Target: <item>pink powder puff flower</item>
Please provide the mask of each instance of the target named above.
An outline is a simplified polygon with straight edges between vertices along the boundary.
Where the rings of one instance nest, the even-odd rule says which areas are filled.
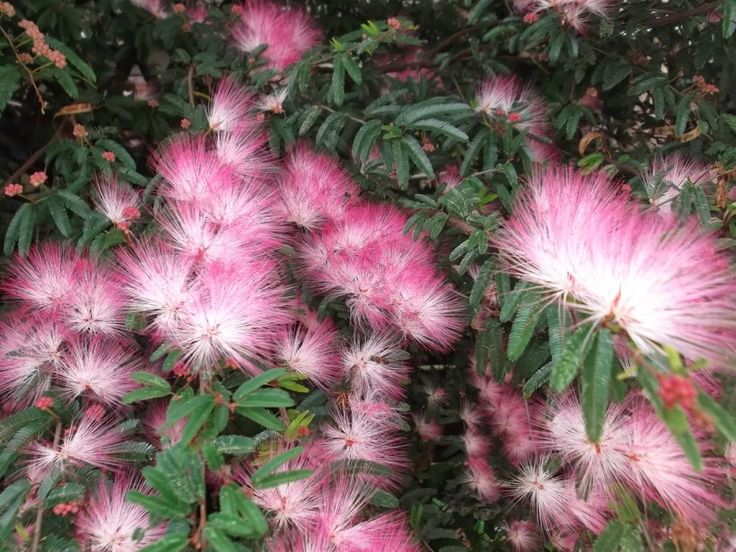
[[[286,100],[288,96],[288,88],[283,88],[268,95],[260,97],[257,103],[257,106],[260,111],[269,112],[276,114],[283,114],[284,112],[283,104]]]
[[[245,179],[264,179],[277,169],[272,156],[264,147],[267,137],[265,133],[253,131],[246,133],[217,133],[214,138],[214,153],[221,164],[225,165],[238,176]],[[210,186],[210,192],[216,194],[218,187]]]
[[[258,126],[253,113],[254,107],[254,97],[247,87],[236,82],[233,78],[226,76],[220,80],[207,111],[207,117],[210,129],[218,133],[233,133],[237,134],[250,131]]]
[[[427,419],[423,414],[415,414],[413,417],[415,427],[418,434],[423,441],[432,442],[438,441],[442,437],[443,429],[441,425],[436,421],[431,419]]]
[[[717,362],[733,354],[734,314],[736,287],[727,259],[719,253],[714,238],[701,232],[693,224],[680,226],[653,213],[644,213],[616,192],[603,174],[582,175],[569,167],[534,173],[527,189],[518,196],[516,209],[497,241],[503,263],[511,273],[545,290],[549,296],[586,316],[586,320],[598,324],[609,320],[624,330],[639,350],[647,354],[658,352],[665,346],[673,347],[690,359],[703,358]]]
[[[503,524],[503,528],[506,533],[506,539],[512,547],[515,552],[531,552],[538,549],[540,544],[539,537],[536,527],[533,522],[526,520],[515,520]]]
[[[96,208],[112,222],[116,226],[125,231],[129,228],[131,222],[140,215],[139,207],[140,205],[140,196],[126,184],[118,182],[115,177],[99,177],[95,179],[95,188],[96,198],[95,202]]]
[[[323,488],[319,494],[320,500],[317,512],[313,519],[315,525],[312,533],[318,535],[324,535],[329,542],[334,545],[335,540],[341,540],[341,534],[349,529],[358,522],[361,512],[369,502],[372,494],[366,485],[355,478],[344,474],[339,474],[331,480],[325,479]]]
[[[501,487],[492,469],[483,458],[475,457],[470,457],[467,461],[468,470],[463,476],[463,482],[467,484],[477,495],[479,499],[486,503],[493,503],[499,499]]]
[[[477,405],[470,403],[464,402],[458,413],[460,418],[469,430],[478,430],[483,420],[483,413]]]
[[[627,417],[621,405],[610,405],[606,413],[600,439],[593,444],[587,436],[581,403],[577,396],[568,392],[550,405],[540,439],[546,449],[560,455],[564,461],[572,464],[584,489],[607,489],[611,483],[621,481],[628,469],[628,461],[621,448],[629,438],[626,427]]]
[[[68,303],[64,311],[65,322],[70,329],[78,333],[85,333],[111,336],[119,334],[125,329],[125,299],[121,289],[121,281],[116,274],[106,268],[96,266],[88,261],[85,265],[78,277],[76,293],[70,296]]]
[[[668,214],[673,213],[673,202],[679,195],[682,189],[688,182],[701,187],[713,181],[713,174],[707,165],[690,160],[679,154],[675,154],[665,157],[656,157],[652,162],[650,167],[642,176],[642,182],[652,205],[661,213]]]
[[[455,188],[464,180],[460,173],[458,166],[454,164],[448,165],[438,174],[438,182],[445,185],[445,192]]]
[[[283,289],[272,272],[273,266],[266,264],[251,263],[232,268],[213,266],[204,274],[194,293],[183,306],[172,339],[183,350],[183,361],[191,364],[195,370],[213,370],[221,359],[233,359],[247,370],[254,369],[251,365],[251,359],[263,357],[271,348],[271,344],[284,324],[289,321],[283,299]]]
[[[351,388],[357,395],[362,396],[374,393],[384,394],[394,399],[399,399],[405,394],[404,383],[407,379],[410,369],[406,362],[408,355],[401,349],[395,337],[388,335],[372,335],[361,341],[355,341],[342,352],[342,363],[346,378],[350,381]]]
[[[392,511],[353,525],[337,534],[333,540],[338,550],[342,552],[421,552],[421,547],[416,544],[408,526],[404,512]]]
[[[70,399],[84,395],[88,396],[107,406],[117,406],[121,404],[121,398],[136,386],[130,376],[140,365],[140,359],[136,358],[131,345],[118,341],[93,337],[89,339],[74,339],[68,346],[68,351],[64,356],[58,372],[63,393]]]
[[[124,451],[124,446],[127,440],[127,435],[110,420],[101,420],[82,418],[73,427],[66,430],[59,446],[55,449],[50,445],[36,443],[28,450],[31,457],[29,462],[34,468],[43,473],[47,473],[53,468],[59,467],[65,469],[70,466],[85,464],[104,470],[117,470],[124,462],[117,456]]]
[[[52,374],[61,364],[63,348],[67,332],[54,320],[36,319],[27,312],[17,311],[6,317],[6,321],[0,325],[0,396],[10,404],[20,407],[33,403],[49,389]]]
[[[251,488],[249,470],[240,470],[236,477],[239,483],[247,488],[254,503],[270,514],[269,519],[276,530],[299,531],[308,532],[314,523],[314,519],[317,514],[325,484],[325,477],[320,473],[314,473],[308,477],[269,488]],[[299,457],[279,466],[274,473],[306,469],[310,468],[304,452]]]
[[[558,12],[561,18],[563,24],[571,26],[580,33],[584,33],[592,16],[604,17],[608,17],[615,3],[610,0],[535,0],[533,8],[537,12],[551,9]]]
[[[542,99],[530,85],[524,85],[516,76],[499,75],[484,82],[478,91],[476,99],[477,103],[476,110],[503,124],[509,124],[518,130],[527,133],[526,144],[530,151],[533,161],[543,162],[549,160],[555,161],[557,156],[554,149],[538,138],[547,137],[550,133],[550,128],[548,108]]]
[[[159,450],[163,450],[172,446],[181,441],[183,430],[189,418],[184,417],[165,429],[162,428],[166,420],[168,407],[168,402],[164,400],[152,402],[148,407],[141,419],[143,426],[143,430],[149,441],[156,446]]]
[[[480,458],[485,457],[490,453],[491,445],[489,439],[483,434],[470,430],[466,430],[462,437],[467,456],[471,458]]]
[[[276,353],[275,358],[289,369],[304,375],[317,386],[322,389],[329,389],[339,382],[341,375],[338,346],[339,334],[335,325],[330,318],[325,318],[321,323],[313,327],[305,327],[299,324],[283,331],[282,335],[275,344]]]
[[[167,18],[168,14],[165,10],[164,5],[162,0],[129,0],[132,4],[148,12],[158,19],[162,19]]]
[[[275,3],[262,0],[247,0],[243,3],[239,21],[231,31],[236,47],[248,54],[264,44],[266,48],[261,55],[268,67],[280,71],[299,60],[306,51],[313,47],[319,42],[321,35],[314,22],[305,12],[298,8],[285,9]]]
[[[126,500],[126,494],[131,491],[147,494],[143,481],[125,473],[116,475],[112,482],[101,482],[75,519],[76,535],[84,549],[94,552],[132,552],[159,541],[165,535],[166,524],[152,525],[145,507]],[[137,536],[137,530],[143,531],[142,538]]]
[[[628,442],[621,449],[628,461],[628,466],[623,475],[625,483],[643,498],[654,501],[689,522],[698,524],[709,523],[715,519],[714,509],[723,507],[725,503],[714,491],[720,487],[715,459],[708,457],[704,458],[705,468],[699,472],[694,469],[667,427],[660,421],[649,404],[640,399],[634,399],[627,428]]]
[[[561,520],[567,525],[572,525],[573,520],[569,513],[569,503],[570,497],[569,488],[565,480],[557,476],[545,467],[549,459],[545,455],[523,465],[515,476],[505,484],[508,494],[515,502],[522,501],[528,502],[536,515],[540,526],[547,530],[558,527]]]
[[[283,169],[278,181],[278,186],[287,220],[301,227],[311,231],[327,220],[342,220],[347,206],[358,197],[360,190],[342,166],[333,158],[323,154],[318,154],[303,144],[299,144],[285,159]]]
[[[15,256],[11,258],[8,271],[8,277],[3,286],[4,290],[10,297],[21,300],[31,309],[46,311],[57,311],[66,306],[68,299],[76,290],[80,264],[78,255],[71,248],[50,242],[31,247],[27,257]]]
[[[129,308],[135,312],[140,312],[154,317],[153,325],[162,331],[169,331],[177,325],[181,310],[192,294],[192,261],[184,259],[165,244],[157,241],[137,242],[132,248],[119,249],[118,254],[118,267],[123,280],[123,289],[129,300]]]
[[[161,146],[153,156],[152,167],[167,181],[162,193],[169,199],[190,202],[199,202],[223,184],[238,179],[234,169],[220,161],[215,153],[209,151],[204,137],[200,136],[195,137],[186,135],[179,135]]]
[[[368,411],[357,409],[350,411],[343,409],[335,411],[332,423],[322,428],[323,440],[326,450],[334,459],[347,460],[365,460],[384,465],[392,471],[391,476],[379,479],[372,476],[368,478],[378,486],[394,489],[403,478],[408,464],[406,441],[391,424],[387,424],[383,418],[374,416]]]

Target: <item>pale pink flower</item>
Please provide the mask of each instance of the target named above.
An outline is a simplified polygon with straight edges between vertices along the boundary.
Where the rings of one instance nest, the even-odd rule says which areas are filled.
[[[29,448],[30,462],[36,470],[46,473],[56,467],[63,469],[84,464],[106,470],[114,470],[120,467],[124,462],[117,456],[123,452],[127,437],[126,433],[109,420],[99,420],[86,418],[76,421],[76,425],[66,430],[58,447],[54,449],[50,443],[46,444],[36,443]]]
[[[568,393],[550,404],[540,440],[548,451],[559,454],[563,460],[572,464],[585,489],[607,489],[611,483],[620,482],[629,468],[627,459],[622,449],[628,439],[627,418],[622,405],[610,405],[606,413],[600,439],[594,443],[589,440],[586,432],[582,408],[578,396]]]
[[[341,220],[344,216],[346,207],[355,201],[360,191],[347,172],[335,159],[326,155],[316,153],[304,144],[300,144],[286,157],[281,175],[278,180],[279,190],[287,220],[303,228],[313,231],[326,220]]]
[[[140,359],[135,356],[132,345],[120,341],[94,337],[87,339],[83,338],[72,340],[58,370],[61,387],[66,396],[71,399],[84,395],[94,399],[107,406],[121,405],[121,397],[136,386],[131,378],[132,372],[140,367]]]
[[[163,19],[169,15],[165,10],[163,0],[129,0],[132,4],[148,12],[158,19]]]
[[[547,469],[545,465],[550,459],[544,456],[523,465],[513,479],[506,483],[508,494],[516,501],[523,501],[531,506],[532,510],[537,517],[540,526],[546,529],[557,528],[561,520],[566,520],[564,525],[571,525],[573,520],[569,513],[569,503],[570,497],[569,488],[566,481]]]
[[[182,307],[172,338],[174,343],[183,350],[183,360],[191,364],[196,370],[216,370],[218,360],[231,359],[248,368],[252,367],[252,360],[262,358],[269,351],[283,324],[289,321],[283,298],[283,289],[270,263],[251,263],[232,268],[213,266],[202,277],[191,296]]]
[[[207,117],[210,129],[219,133],[239,133],[251,131],[259,126],[254,117],[254,98],[251,92],[243,85],[239,84],[232,78],[228,76],[220,80],[207,112]]]
[[[457,165],[452,164],[446,166],[438,175],[438,182],[445,185],[445,191],[448,191],[458,186],[463,180]]]
[[[468,470],[463,476],[462,480],[476,493],[479,499],[486,503],[491,503],[497,501],[500,496],[501,487],[492,469],[484,458],[474,457],[470,457],[467,461]]]
[[[674,154],[664,157],[656,157],[652,162],[647,172],[642,175],[642,182],[651,203],[662,213],[673,213],[673,202],[679,195],[682,189],[688,182],[701,187],[713,181],[713,174],[707,165],[688,159],[679,154]]]
[[[487,456],[490,452],[491,447],[490,440],[486,436],[481,433],[468,429],[463,434],[462,438],[466,453],[469,458],[482,458]]]
[[[96,197],[95,204],[98,210],[110,220],[115,225],[126,231],[132,221],[139,216],[140,196],[129,185],[120,182],[114,177],[98,177],[95,181],[95,191]]]
[[[145,507],[126,500],[126,494],[131,491],[146,493],[143,481],[125,473],[116,476],[111,483],[101,482],[75,519],[76,535],[84,549],[93,552],[134,552],[147,545],[157,542],[165,535],[166,524],[152,525]],[[142,536],[138,539],[136,530],[142,531]]]
[[[478,91],[476,99],[477,104],[476,111],[482,112],[493,120],[503,124],[508,124],[520,131],[527,133],[526,144],[532,156],[532,160],[540,162],[549,161],[555,161],[557,157],[556,151],[538,138],[547,138],[551,134],[548,109],[544,101],[530,85],[524,85],[516,76],[500,75],[485,81]]]
[[[395,337],[388,335],[371,335],[362,341],[355,341],[342,352],[342,363],[346,378],[350,381],[351,388],[356,395],[363,396],[372,393],[384,394],[392,398],[397,399],[403,396],[405,392],[404,385],[411,369],[406,363],[408,356],[400,347]]]
[[[506,538],[513,548],[514,552],[531,552],[538,549],[540,544],[539,537],[536,527],[533,522],[526,520],[516,520],[502,524],[506,534]]]
[[[314,473],[308,477],[269,488],[255,488],[250,485],[250,470],[241,470],[236,477],[239,483],[246,487],[254,503],[270,514],[270,520],[275,528],[294,532],[301,531],[308,532],[313,525],[320,505],[321,496],[324,491],[325,484],[325,476],[319,473]],[[296,470],[309,469],[308,460],[304,458],[306,452],[298,457],[280,466],[273,473],[278,473]]]
[[[397,511],[392,511],[354,525],[336,534],[333,541],[340,552],[421,552],[421,547],[416,544],[408,526],[405,513]]]
[[[214,138],[214,153],[221,164],[225,165],[243,179],[264,179],[274,172],[276,167],[272,156],[265,147],[267,137],[265,133],[256,131],[240,133],[217,133]],[[217,193],[217,187],[208,186],[212,193]]]
[[[580,33],[584,33],[589,25],[592,16],[603,17],[608,17],[616,3],[611,0],[534,0],[531,7],[537,12],[548,10],[553,10],[558,12],[563,24],[571,26]]]
[[[52,374],[60,366],[66,332],[56,321],[41,318],[37,319],[26,312],[20,311],[7,316],[5,322],[0,325],[0,395],[10,405],[23,406],[34,403],[49,389]]]
[[[132,248],[125,248],[118,250],[118,267],[123,280],[123,288],[129,300],[128,307],[135,312],[140,312],[153,317],[153,325],[161,330],[168,331],[174,328],[178,322],[181,310],[192,295],[193,276],[192,271],[192,261],[184,259],[165,244],[158,241],[137,242]]]
[[[284,113],[283,103],[284,103],[288,96],[288,88],[283,88],[268,95],[260,97],[257,103],[257,106],[260,111],[269,112],[276,114],[280,114]]]
[[[300,59],[304,53],[319,42],[321,35],[314,22],[305,12],[297,8],[286,9],[267,0],[247,0],[243,3],[240,20],[231,31],[236,46],[241,50],[250,53],[265,44],[266,48],[261,55],[268,67],[280,71]]]
[[[511,273],[546,291],[550,299],[555,299],[586,316],[584,320],[598,324],[609,320],[622,328],[641,351],[650,355],[669,345],[691,359],[704,358],[714,361],[722,360],[734,352],[733,339],[735,325],[736,286],[726,258],[719,253],[714,237],[702,234],[693,224],[682,226],[653,213],[644,213],[616,192],[603,174],[582,175],[573,169],[554,169],[533,174],[528,189],[518,196],[516,209],[497,241],[504,264]]]
[[[355,408],[349,411],[345,409],[335,411],[332,422],[322,428],[323,440],[327,452],[333,459],[350,460],[365,460],[381,464],[391,469],[391,475],[380,481],[375,481],[376,484],[384,484],[389,487],[394,487],[402,480],[408,465],[407,450],[407,443],[392,424],[386,423],[384,416],[375,416],[368,410]]]
[[[46,311],[57,311],[66,306],[68,299],[76,290],[80,266],[79,256],[71,248],[51,242],[32,247],[27,257],[15,256],[10,259],[7,278],[3,286],[4,290],[10,297],[21,300],[30,308]]]
[[[712,522],[715,518],[714,509],[722,507],[726,503],[714,492],[721,487],[713,458],[705,457],[705,468],[699,472],[694,469],[667,427],[658,419],[651,406],[642,400],[634,399],[630,419],[627,425],[628,441],[621,449],[628,461],[628,466],[622,476],[627,485],[644,499],[656,501],[660,506],[673,512],[687,521],[698,524]]]
[[[441,425],[436,420],[428,419],[422,414],[415,414],[413,417],[415,427],[418,434],[423,441],[433,442],[437,441],[442,437],[443,429]]]
[[[370,500],[372,493],[366,485],[355,478],[347,475],[339,474],[331,481],[326,479],[319,495],[320,499],[317,512],[313,519],[315,524],[312,534],[324,536],[327,541],[334,545],[335,540],[342,541],[342,534],[350,530],[359,520],[359,516]]]
[[[321,323],[312,327],[305,327],[301,324],[295,325],[284,331],[282,335],[276,342],[276,359],[291,370],[304,375],[317,386],[323,389],[329,389],[339,382],[341,375],[338,346],[339,334],[331,318],[325,318]]]
[[[118,275],[105,267],[97,266],[90,262],[85,262],[83,267],[78,276],[75,293],[70,295],[64,311],[64,319],[67,326],[74,332],[103,335],[119,335],[125,330],[125,300]]]

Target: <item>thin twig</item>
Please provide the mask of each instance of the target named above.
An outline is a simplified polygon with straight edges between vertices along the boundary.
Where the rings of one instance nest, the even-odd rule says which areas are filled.
[[[193,81],[194,73],[194,65],[190,65],[188,72],[187,79],[187,83],[189,102],[191,106],[195,106],[194,99]]]
[[[9,44],[15,56],[17,61],[23,68],[27,74],[30,82],[36,94],[40,104],[41,113],[45,114],[45,102],[37,86],[32,73],[26,65],[22,61],[17,51],[12,38],[1,26],[0,31]]]
[[[43,502],[41,501],[38,506],[34,529],[31,552],[37,552],[40,543],[42,530],[42,526],[44,513]],[[58,446],[61,435],[62,425],[61,420],[58,420],[56,426],[52,450],[56,450]]]

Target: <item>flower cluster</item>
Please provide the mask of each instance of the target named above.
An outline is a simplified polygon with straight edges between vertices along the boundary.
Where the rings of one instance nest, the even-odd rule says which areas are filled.
[[[610,16],[615,5],[612,1],[608,0],[514,0],[514,7],[518,10],[527,14],[533,14],[538,18],[541,13],[552,12],[557,13],[562,24],[572,27],[579,33],[585,33],[593,17],[606,18]]]
[[[45,40],[45,36],[34,22],[24,19],[17,24],[24,30],[26,35],[32,40],[32,51],[34,55],[46,57],[51,62],[58,68],[64,68],[67,63],[66,56],[61,52],[50,47]]]

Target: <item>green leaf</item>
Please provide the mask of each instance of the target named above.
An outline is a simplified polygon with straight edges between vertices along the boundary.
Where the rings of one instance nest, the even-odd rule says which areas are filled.
[[[170,351],[167,355],[162,367],[162,372],[168,372],[172,370],[183,354],[182,350],[177,348]]]
[[[397,180],[401,189],[406,189],[408,186],[409,172],[409,165],[407,153],[407,150],[404,146],[403,142],[397,140],[392,143],[392,149]]]
[[[603,81],[602,90],[607,91],[614,87],[632,73],[632,67],[628,64],[622,64],[612,70],[608,71]]]
[[[491,0],[479,0],[468,13],[468,24],[475,24],[480,18],[485,10],[487,9],[491,2]]]
[[[203,535],[206,542],[217,552],[240,552],[231,539],[220,530],[212,526],[212,524],[207,524],[203,531]]]
[[[597,334],[593,354],[587,356],[583,368],[581,380],[581,399],[586,430],[587,435],[591,442],[596,443],[600,440],[608,404],[612,369],[614,354],[613,337],[610,331],[606,329],[600,329]]]
[[[402,141],[409,156],[417,167],[429,178],[434,178],[435,176],[431,163],[425,152],[417,140],[411,136],[405,136]]]
[[[471,316],[476,313],[491,279],[494,263],[492,258],[488,258],[482,265],[478,272],[469,297],[469,303],[471,314]]]
[[[248,437],[239,435],[224,435],[216,438],[213,443],[216,448],[220,453],[241,456],[253,452],[256,447],[256,442],[252,439]]]
[[[69,71],[66,69],[60,69],[56,67],[52,67],[44,70],[52,79],[58,83],[70,98],[75,99],[79,96],[79,90]]]
[[[269,411],[263,408],[253,408],[237,407],[235,412],[253,421],[266,428],[278,431],[283,430],[283,423]]]
[[[371,498],[370,503],[375,506],[392,509],[399,508],[400,506],[400,500],[393,495],[382,490],[377,490]]]
[[[4,254],[7,256],[12,254],[19,237],[21,227],[27,217],[31,217],[31,204],[25,202],[16,212],[7,228],[4,240]]]
[[[234,396],[234,402],[240,407],[260,407],[269,408],[290,407],[294,405],[294,401],[286,391],[279,389],[262,389],[253,392],[244,397],[237,399]]]
[[[18,514],[31,488],[29,481],[26,479],[20,479],[6,487],[0,494],[0,511],[3,511],[0,515],[0,538],[4,543],[12,531]]]
[[[736,442],[736,421],[730,413],[722,406],[713,399],[707,394],[703,392],[699,392],[697,399],[698,405],[701,410],[710,416],[718,430],[731,442]]]
[[[550,378],[550,386],[556,391],[562,391],[574,380],[584,360],[590,340],[589,341],[588,336],[591,331],[590,327],[586,325],[579,328],[572,334],[567,336],[564,342],[558,359],[553,362],[553,366]]]
[[[442,115],[470,114],[472,112],[468,104],[457,102],[435,104],[428,104],[426,101],[403,109],[395,121],[397,125],[409,125],[422,119],[433,118]]]
[[[210,395],[204,395],[200,397],[207,399],[199,402],[195,408],[189,412],[186,424],[184,427],[179,443],[186,445],[194,438],[202,427],[207,421],[215,406],[214,398]],[[167,421],[168,424],[168,416]]]
[[[412,129],[429,131],[439,133],[463,142],[468,141],[468,135],[456,127],[447,122],[431,118],[429,119],[423,119],[407,126]]]
[[[541,387],[544,383],[548,381],[553,366],[553,362],[549,362],[537,370],[532,376],[528,378],[523,387],[522,392],[525,400],[530,398],[535,391]]]
[[[256,485],[264,478],[271,475],[273,471],[290,460],[297,458],[303,451],[305,447],[299,446],[277,455],[257,469],[253,474],[251,478],[253,484]]]
[[[301,125],[299,129],[298,134],[301,136],[307,133],[314,124],[319,117],[323,109],[320,106],[314,105],[307,110]]]
[[[525,297],[525,301],[518,309],[509,336],[507,352],[508,359],[514,362],[518,361],[524,352],[532,337],[538,321],[542,313],[535,294],[530,293]]]
[[[286,374],[286,369],[282,368],[275,368],[262,373],[248,380],[241,385],[238,388],[233,395],[233,401],[238,402],[244,398],[249,394],[263,386],[268,384]]]
[[[168,390],[163,390],[159,388],[147,387],[136,389],[129,392],[124,395],[121,400],[125,404],[131,404],[142,401],[168,396],[171,392]]]
[[[86,202],[78,196],[67,190],[58,190],[56,195],[64,200],[64,202],[67,208],[82,218],[87,219],[92,213],[92,212]],[[108,222],[106,218],[104,222]]]
[[[358,130],[353,141],[352,150],[352,157],[357,160],[365,161],[370,154],[377,138],[380,135],[382,123],[378,120],[370,120]]]
[[[674,133],[678,136],[682,135],[685,131],[688,122],[690,111],[691,97],[686,95],[678,102],[676,110],[676,117]]]
[[[149,387],[154,387],[171,392],[170,384],[165,379],[149,372],[137,371],[132,374],[132,379]]]
[[[340,106],[343,104],[345,92],[344,94],[345,77],[344,56],[342,55],[338,55],[334,57],[333,68],[333,74],[330,88],[328,93],[335,105]]]
[[[515,313],[520,303],[531,300],[529,292],[530,284],[521,280],[515,286],[512,292],[508,294],[503,298],[503,302],[499,318],[501,322],[507,322],[511,320]]]
[[[621,539],[625,529],[625,525],[619,520],[615,519],[610,521],[602,533],[597,538],[592,548],[592,552],[614,552],[618,550]]]
[[[21,83],[21,74],[15,65],[2,65],[0,68],[0,113],[4,110],[8,102]]]
[[[503,335],[499,321],[493,318],[489,318],[486,322],[482,332],[478,337],[476,345],[476,368],[479,374],[485,373],[486,366],[490,360],[492,372],[497,381],[501,381],[506,372],[507,366],[506,355],[504,354],[503,339]]]
[[[32,243],[33,237],[33,233],[36,223],[36,212],[30,204],[25,204],[29,206],[23,217],[19,222],[18,237],[17,239],[18,251],[21,256],[26,256]]]
[[[179,552],[187,546],[189,542],[189,533],[186,531],[176,531],[178,532],[168,534],[156,540],[156,542],[148,545],[140,549],[140,552]]]
[[[361,84],[362,80],[362,76],[360,68],[351,54],[348,53],[343,56],[343,63],[345,68],[347,72],[350,76],[353,81],[357,84]]]
[[[699,445],[692,433],[686,416],[681,407],[677,406],[671,408],[664,408],[660,413],[662,418],[683,450],[692,466],[698,471],[702,471],[703,467],[703,462]]]
[[[275,487],[284,484],[310,477],[314,471],[311,470],[301,469],[299,470],[294,470],[285,472],[281,472],[266,476],[253,483],[253,487],[261,489]]]
[[[197,410],[204,405],[209,405],[214,406],[214,396],[206,394],[204,395],[199,395],[188,398],[176,399],[172,401],[169,405],[165,422],[161,427],[162,430],[170,428],[177,422]]]
[[[71,225],[63,202],[59,197],[52,195],[47,198],[45,202],[49,210],[49,212],[60,233],[65,237],[69,237],[71,230]]]
[[[736,29],[736,0],[724,0],[722,20],[722,31],[723,37],[727,39],[731,37]]]
[[[481,127],[466,149],[460,169],[460,174],[464,176],[468,175],[470,168],[489,137],[486,127]]]
[[[171,346],[169,343],[164,342],[152,353],[149,359],[151,362],[155,362],[161,359],[165,355],[166,355],[169,350]]]
[[[122,145],[108,138],[104,138],[97,141],[97,146],[110,151],[115,154],[116,160],[129,170],[136,171],[136,164],[134,159]]]
[[[77,70],[87,80],[94,84],[96,81],[96,76],[92,67],[78,56],[75,51],[68,47],[63,43],[52,37],[46,36],[45,39],[48,45],[64,54],[69,64]]]

